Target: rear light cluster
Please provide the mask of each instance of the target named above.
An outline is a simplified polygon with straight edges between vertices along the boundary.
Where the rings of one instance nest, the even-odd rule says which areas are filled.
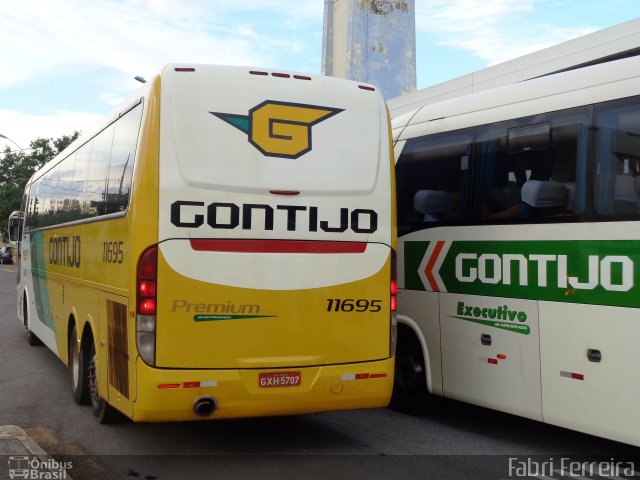
[[[137,344],[139,354],[146,363],[151,366],[155,366],[156,328],[157,294],[157,246],[152,246],[143,252],[140,257],[138,262],[136,282],[137,300],[137,311],[136,322]]]
[[[396,351],[397,333],[397,295],[398,291],[397,280],[397,256],[395,250],[391,250],[391,255],[390,296],[390,322],[391,326],[390,337],[390,357],[394,355]]]
[[[390,308],[392,312],[396,312],[397,310],[397,282],[396,278],[391,280],[390,291]]]

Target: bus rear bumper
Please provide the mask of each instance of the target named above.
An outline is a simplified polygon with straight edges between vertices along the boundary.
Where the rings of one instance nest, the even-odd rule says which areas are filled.
[[[137,398],[133,405],[133,420],[139,422],[202,420],[249,417],[302,414],[328,411],[386,407],[391,397],[393,383],[394,358],[361,363],[298,368],[242,370],[177,370],[157,369],[148,366],[138,358],[137,363]],[[197,400],[204,397],[211,397],[215,403],[215,409],[209,416],[197,415],[193,407]],[[279,383],[294,383],[284,385]]]

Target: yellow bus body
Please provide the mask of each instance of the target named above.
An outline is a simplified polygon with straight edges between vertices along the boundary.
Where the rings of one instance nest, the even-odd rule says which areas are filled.
[[[393,381],[395,320],[392,305],[395,235],[393,201],[393,161],[386,108],[381,96],[372,87],[323,77],[279,78],[241,68],[172,65],[146,86],[141,93],[34,175],[25,192],[25,223],[20,248],[20,281],[18,287],[18,316],[25,326],[72,368],[93,346],[96,366],[94,401],[98,400],[136,421],[175,421],[294,414],[345,409],[383,407],[389,402]],[[141,111],[133,167],[129,157],[107,176],[101,195],[86,201],[91,182],[69,194],[90,143],[94,158],[106,137],[113,158],[121,119]],[[247,161],[244,178],[236,185],[233,163],[208,167],[208,148],[216,147],[213,157],[225,155],[237,162]],[[151,247],[156,252],[155,277],[148,281],[140,276],[140,260]],[[248,99],[229,101],[224,90],[245,82]],[[204,414],[195,405],[200,398],[211,399],[214,408]],[[350,156],[363,176],[356,180],[349,167],[341,171]],[[124,196],[127,171],[131,168],[128,198]],[[153,306],[152,315],[142,310],[145,299]],[[335,169],[335,177],[325,175],[324,168]],[[143,296],[151,284],[153,296]],[[141,355],[140,349],[149,348],[150,355]],[[266,134],[258,127],[268,122]],[[347,189],[353,177],[354,191]],[[55,218],[72,219],[61,224]]]

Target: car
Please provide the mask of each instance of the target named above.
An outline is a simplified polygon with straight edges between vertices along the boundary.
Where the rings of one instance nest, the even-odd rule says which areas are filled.
[[[0,248],[0,264],[13,264],[13,248],[11,247],[4,247]]]

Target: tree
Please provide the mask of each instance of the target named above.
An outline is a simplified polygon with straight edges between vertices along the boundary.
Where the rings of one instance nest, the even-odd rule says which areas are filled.
[[[56,139],[48,138],[38,138],[30,142],[30,153],[23,151],[13,151],[7,146],[3,152],[3,156],[0,160],[0,231],[4,241],[7,237],[7,221],[11,212],[19,210],[25,186],[32,174],[72,143],[79,136],[79,132],[74,131],[72,135],[65,135]]]

